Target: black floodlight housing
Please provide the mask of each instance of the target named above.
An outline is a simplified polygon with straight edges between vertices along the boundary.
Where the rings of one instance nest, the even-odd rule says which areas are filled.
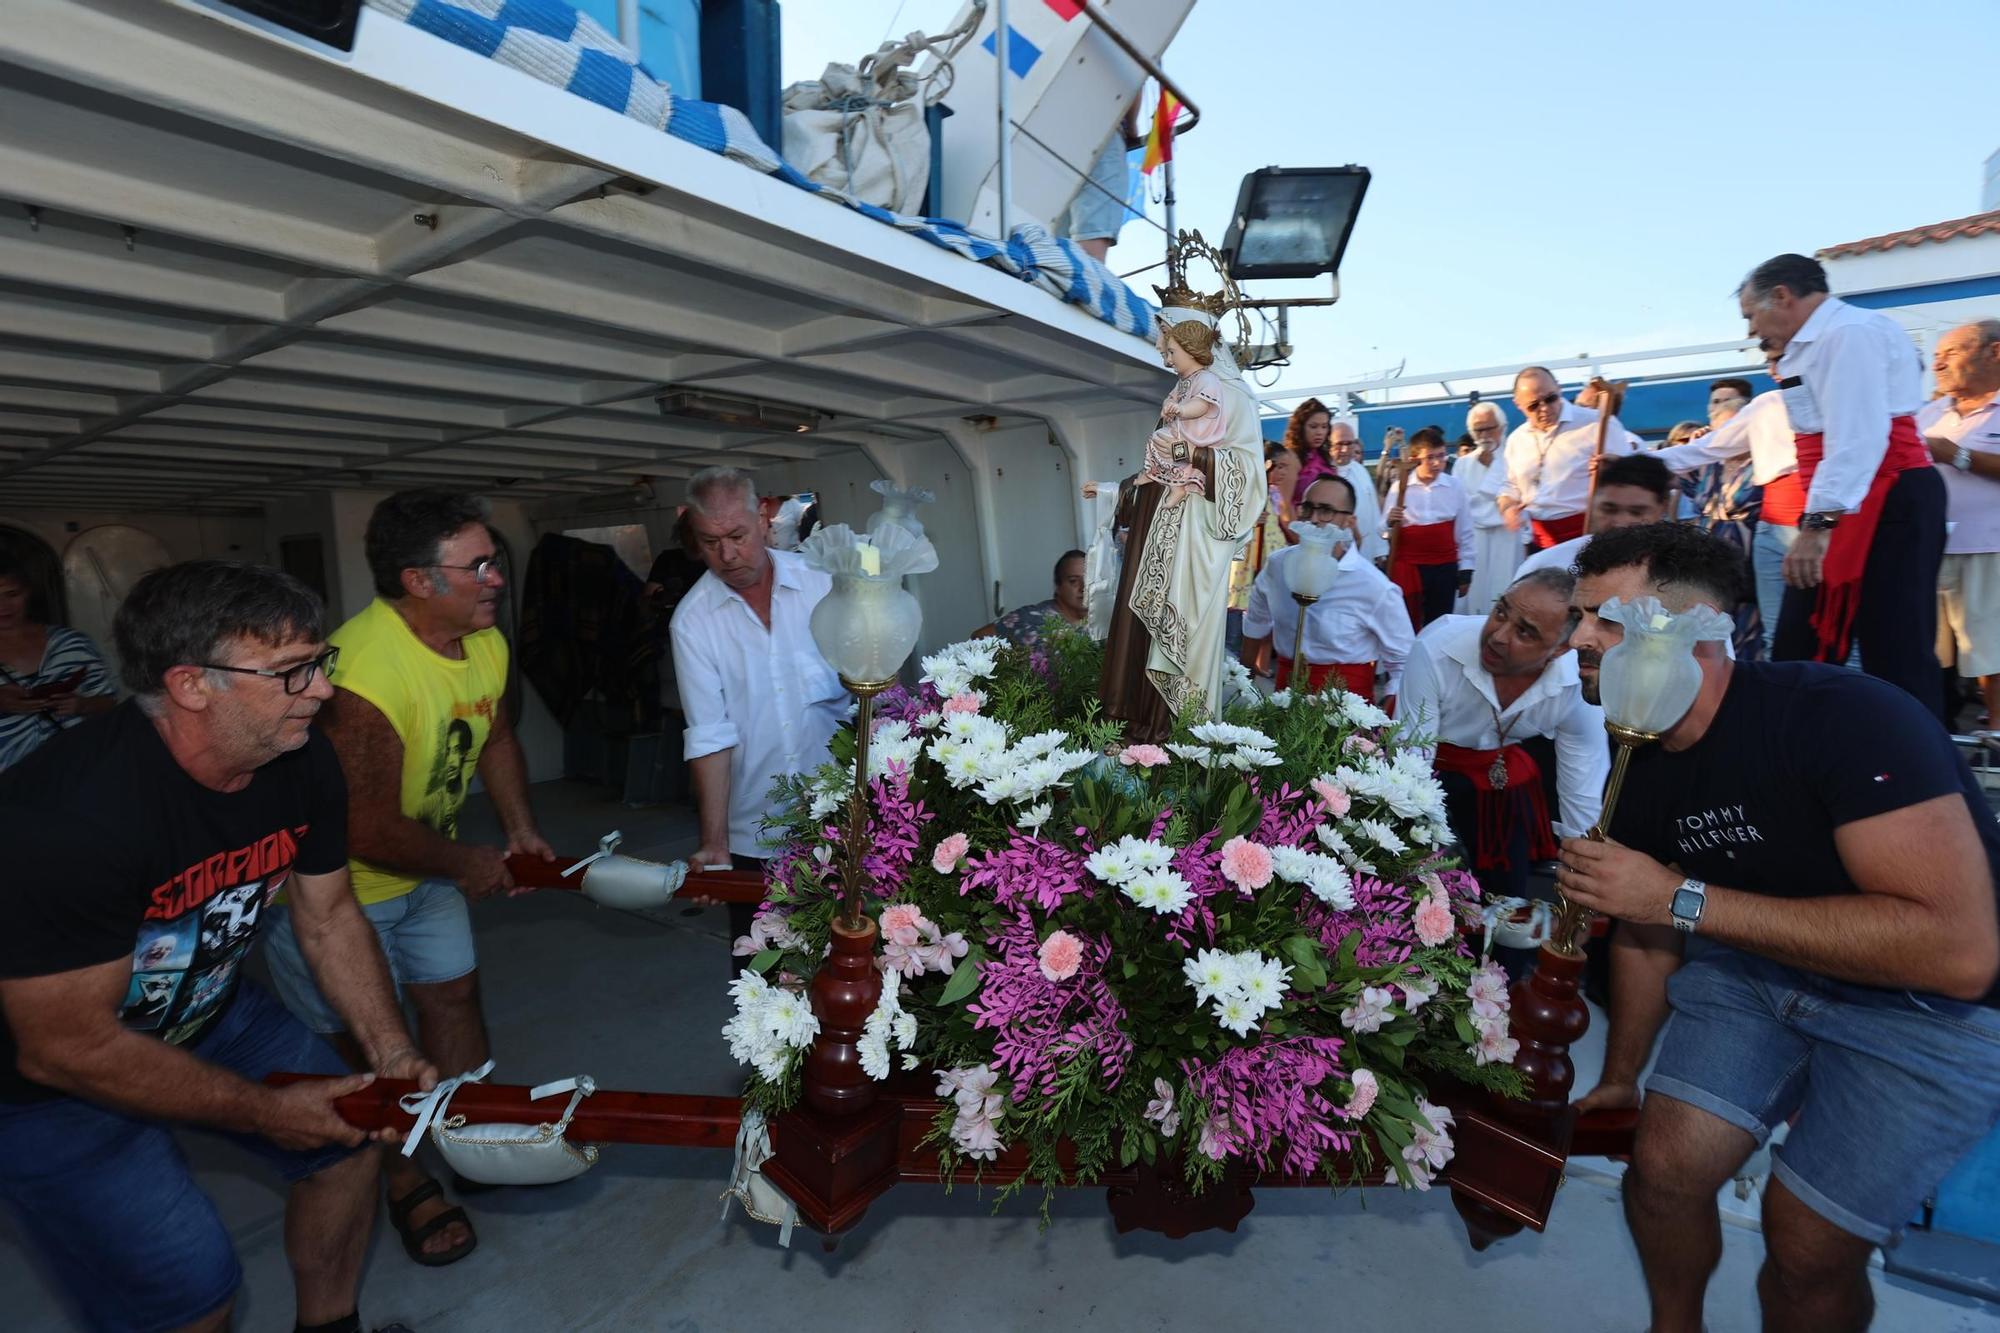
[[[1238,280],[1268,278],[1308,278],[1337,273],[1372,176],[1367,167],[1351,166],[1316,168],[1265,167],[1244,176],[1222,249],[1229,259],[1229,276]]]

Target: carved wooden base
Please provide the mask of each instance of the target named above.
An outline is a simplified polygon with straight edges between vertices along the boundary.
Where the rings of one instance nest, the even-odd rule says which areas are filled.
[[[1198,1195],[1189,1191],[1181,1162],[1166,1159],[1156,1164],[1136,1163],[1134,1169],[1136,1180],[1130,1185],[1112,1185],[1106,1189],[1106,1201],[1120,1235],[1138,1230],[1156,1231],[1170,1239],[1180,1239],[1196,1232],[1216,1229],[1233,1232],[1255,1205],[1246,1172],[1232,1171]]]
[[[863,916],[858,927],[848,925],[836,916],[831,928],[831,954],[815,975],[809,991],[813,1011],[820,1021],[820,1032],[803,1061],[802,1086],[805,1100],[813,1108],[831,1116],[853,1115],[875,1103],[880,1085],[861,1068],[858,1046],[866,1021],[881,999],[882,981],[874,960],[877,927],[873,920]]]
[[[781,1114],[770,1122],[773,1153],[761,1170],[797,1204],[802,1220],[827,1237],[851,1230],[872,1202],[900,1179],[899,1136],[904,1110],[893,1101],[880,1101],[857,1112],[833,1117],[805,1106]]]

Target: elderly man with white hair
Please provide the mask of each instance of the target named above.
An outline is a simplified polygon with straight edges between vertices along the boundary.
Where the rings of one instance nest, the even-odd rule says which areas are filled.
[[[1362,448],[1353,418],[1336,418],[1330,426],[1327,446],[1340,476],[1353,487],[1355,494],[1355,526],[1360,540],[1359,553],[1367,560],[1386,561],[1388,545],[1383,529],[1381,506],[1373,480],[1361,458]]]
[[[1494,495],[1484,491],[1485,483],[1495,466],[1504,471],[1504,459],[1499,450],[1507,430],[1504,410],[1495,402],[1476,402],[1467,413],[1466,428],[1478,451],[1460,458],[1452,470],[1468,496],[1474,527],[1475,547],[1472,584],[1457,610],[1462,614],[1483,616],[1513,580],[1526,548],[1520,533],[1507,525]]]

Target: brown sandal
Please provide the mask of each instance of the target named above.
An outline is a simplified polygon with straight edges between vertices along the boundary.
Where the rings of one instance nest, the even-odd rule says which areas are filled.
[[[467,1256],[477,1247],[478,1242],[464,1209],[458,1206],[448,1207],[424,1223],[412,1226],[409,1218],[416,1208],[429,1200],[443,1198],[443,1189],[436,1180],[427,1180],[398,1199],[388,1200],[389,1218],[410,1258],[420,1265],[434,1267],[447,1266]],[[465,1224],[469,1239],[454,1248],[434,1253],[425,1251],[423,1242],[454,1223]]]

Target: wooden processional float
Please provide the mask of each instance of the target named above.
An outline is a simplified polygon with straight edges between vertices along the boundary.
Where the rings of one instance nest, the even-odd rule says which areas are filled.
[[[1515,1063],[1526,1079],[1528,1099],[1512,1102],[1440,1078],[1431,1089],[1433,1100],[1453,1111],[1457,1153],[1436,1179],[1450,1190],[1475,1250],[1526,1228],[1544,1228],[1569,1157],[1629,1155],[1638,1113],[1627,1110],[1577,1115],[1569,1100],[1575,1076],[1568,1049],[1588,1028],[1588,1011],[1578,989],[1585,960],[1569,928],[1541,947],[1531,974],[1512,988],[1512,1034],[1521,1044]],[[801,1217],[829,1240],[855,1227],[872,1201],[901,1182],[936,1184],[948,1179],[934,1147],[924,1144],[942,1104],[924,1075],[911,1073],[876,1084],[860,1073],[856,1044],[875,1002],[873,922],[858,931],[834,931],[834,952],[813,984],[822,1030],[804,1065],[801,1103],[770,1121],[772,1156],[761,1168],[797,1205]],[[580,892],[599,904],[628,910],[654,909],[670,901],[758,903],[764,886],[756,874],[653,863],[617,855],[615,833],[591,856],[572,863],[511,856],[508,868],[522,887]],[[1118,1231],[1151,1230],[1176,1238],[1207,1229],[1233,1230],[1253,1206],[1251,1188],[1324,1186],[1323,1178],[1265,1174],[1241,1165],[1199,1195],[1190,1194],[1173,1163],[1136,1164],[1100,1175]],[[576,1142],[733,1149],[744,1109],[737,1097],[600,1090],[577,1105],[567,1133]],[[466,1083],[454,1093],[450,1111],[472,1123],[541,1124],[551,1117],[551,1102],[531,1100],[529,1086]],[[399,1102],[418,1088],[410,1081],[381,1080],[335,1103],[341,1116],[358,1128],[411,1130],[415,1119]],[[1009,1184],[1027,1171],[1026,1149],[1015,1147],[977,1170],[962,1164],[949,1177],[956,1183]],[[304,1076],[277,1073],[269,1081],[282,1086]]]

